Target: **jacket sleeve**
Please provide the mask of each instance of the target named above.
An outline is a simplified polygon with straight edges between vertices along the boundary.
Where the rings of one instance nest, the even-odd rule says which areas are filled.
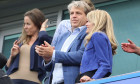
[[[57,27],[53,37],[51,45],[54,46],[55,46],[58,41],[62,31],[63,27],[60,26],[64,23],[63,22],[62,20],[59,25]]]
[[[99,67],[95,73],[92,78],[95,79],[103,78],[106,74],[112,70],[112,54],[110,57],[109,53],[113,51],[109,51],[109,49],[110,45],[106,42],[109,42],[107,40],[109,39],[107,39],[101,34],[98,33],[94,35],[94,39],[92,36],[91,41],[93,42],[95,49],[95,54],[98,60],[97,62],[98,62]]]
[[[44,43],[44,41],[49,42],[47,43],[51,44],[52,38],[52,37],[48,35],[46,31],[40,31],[38,37],[38,38],[40,42],[38,43]]]
[[[54,46],[56,46],[57,42],[58,42],[63,34],[67,31],[68,31],[68,28],[71,28],[70,20],[62,20],[58,25],[55,31],[51,45]]]
[[[43,59],[42,64],[45,68],[45,69],[47,72],[51,72],[53,70],[54,66],[54,61],[52,60],[47,64],[46,65],[44,60]]]

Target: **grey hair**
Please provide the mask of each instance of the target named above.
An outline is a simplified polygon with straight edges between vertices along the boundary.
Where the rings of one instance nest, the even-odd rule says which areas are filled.
[[[92,10],[91,8],[86,2],[82,1],[72,1],[68,6],[68,10],[70,11],[72,7],[81,8],[83,8],[85,13],[86,14]]]

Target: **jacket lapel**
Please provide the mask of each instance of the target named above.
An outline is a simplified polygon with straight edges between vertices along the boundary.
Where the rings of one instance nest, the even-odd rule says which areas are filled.
[[[83,39],[86,35],[86,28],[84,28],[78,35],[74,40],[70,46],[69,46],[68,50],[69,52],[72,47],[73,46],[79,42],[76,42],[80,40],[81,41],[84,41],[80,39]]]

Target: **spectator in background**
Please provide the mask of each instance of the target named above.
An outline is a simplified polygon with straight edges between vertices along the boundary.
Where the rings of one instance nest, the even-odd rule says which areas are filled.
[[[87,20],[88,22],[86,24],[87,28],[86,33],[88,34],[85,39],[86,41],[85,47],[85,51],[84,51],[81,63],[80,70],[80,74],[77,78],[76,83],[91,81],[91,80],[98,79],[110,76],[112,72],[112,60],[113,56],[116,52],[117,47],[117,43],[114,35],[113,26],[112,20],[110,16],[106,11],[102,10],[96,10],[89,12],[87,15]]]
[[[1,53],[0,54],[0,69],[2,69],[4,67],[7,62],[7,58]]]
[[[121,43],[121,46],[124,51],[130,53],[134,53],[140,56],[140,47],[136,46],[132,41],[128,39],[128,42],[130,43]]]
[[[87,3],[91,8],[91,10],[95,10],[95,8],[91,0],[81,0],[79,1],[83,1]]]

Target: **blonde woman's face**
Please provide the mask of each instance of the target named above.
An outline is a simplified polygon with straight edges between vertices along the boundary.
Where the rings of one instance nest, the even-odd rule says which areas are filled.
[[[38,29],[37,28],[28,16],[25,16],[24,19],[24,29],[27,35],[32,36],[36,34],[38,34]]]
[[[88,21],[87,20],[86,26],[87,28],[86,33],[91,33],[89,32],[93,29],[91,28],[94,28],[94,24]]]

